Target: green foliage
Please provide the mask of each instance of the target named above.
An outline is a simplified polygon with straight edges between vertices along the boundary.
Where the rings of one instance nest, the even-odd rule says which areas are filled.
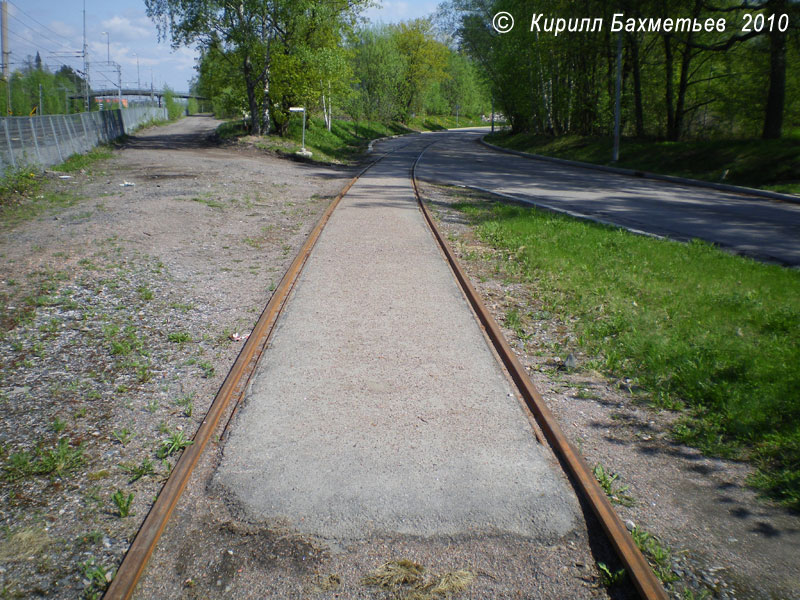
[[[202,50],[197,90],[212,99],[215,111],[246,116],[251,134],[260,134],[276,127],[283,134],[289,121],[288,107],[296,105],[317,106],[324,101],[329,105],[331,96],[343,96],[349,76],[342,43],[343,38],[353,25],[358,11],[366,5],[366,0],[341,3],[322,0],[280,0],[268,3],[255,0],[245,0],[239,3],[219,3],[206,0],[146,0],[147,14],[156,21],[161,35],[171,37],[175,46],[195,44]]]
[[[514,131],[547,134],[611,135],[614,122],[615,66],[618,40],[622,41],[623,72],[621,102],[622,133],[639,137],[656,136],[674,140],[690,137],[779,137],[781,116],[785,132],[800,124],[800,70],[785,68],[800,60],[800,4],[783,0],[766,0],[755,3],[653,1],[614,3],[600,1],[549,0],[532,12],[573,23],[577,29],[582,18],[603,19],[602,31],[584,27],[555,36],[551,30],[533,31],[522,22],[525,14],[530,23],[532,5],[526,0],[449,0],[439,7],[442,26],[479,65],[489,82],[500,111],[507,116]],[[625,18],[669,19],[727,19],[727,31],[626,31],[618,35],[609,33],[613,13],[624,13]],[[742,35],[744,14],[789,14],[789,34],[764,31]],[[488,25],[499,10],[516,15],[518,22],[512,31],[499,35]]]
[[[34,167],[16,168],[7,167],[0,181],[0,216],[5,211],[4,209],[17,206],[28,198],[34,195],[40,190],[42,181],[39,169]]]
[[[600,574],[601,582],[604,586],[609,587],[615,586],[623,580],[626,574],[625,569],[623,568],[613,572],[609,568],[604,562],[597,562],[598,570]]]
[[[168,118],[170,121],[174,121],[182,117],[185,111],[185,106],[175,98],[174,93],[169,87],[165,87],[163,99],[168,113]]]
[[[629,486],[620,486],[615,483],[620,476],[616,473],[612,473],[606,470],[601,464],[596,464],[593,470],[593,474],[611,502],[629,507],[635,504],[634,498],[627,493]]]
[[[800,338],[800,272],[728,254],[702,242],[685,244],[633,235],[628,232],[515,205],[460,205],[476,220],[480,237],[494,247],[513,253],[524,247],[517,260],[503,262],[517,276],[535,284],[543,301],[579,319],[578,335],[587,352],[601,357],[595,366],[615,375],[629,377],[650,393],[654,403],[671,407],[688,406],[687,414],[674,431],[679,440],[698,446],[710,454],[751,459],[761,471],[752,481],[766,493],[789,506],[800,507],[800,379],[800,346],[795,341]]]
[[[119,465],[122,469],[130,474],[130,477],[128,483],[132,483],[145,476],[155,474],[153,463],[149,458],[145,457],[140,464],[125,464]]]
[[[37,68],[35,63],[31,62],[11,74],[10,81],[1,81],[0,86],[0,115],[19,116],[27,116],[33,114],[57,114],[74,113],[83,110],[83,100],[70,100],[68,96],[79,95],[83,90],[83,81],[70,67],[64,66],[54,74],[44,64]],[[42,106],[39,107],[39,85],[42,89]],[[9,84],[11,88],[11,105],[8,104],[8,89]]]
[[[170,432],[167,439],[162,440],[156,452],[157,457],[163,459],[168,457],[182,450],[193,443],[193,441],[186,438],[183,431]]]
[[[96,162],[110,158],[113,154],[110,146],[98,146],[82,154],[74,154],[68,158],[65,162],[52,167],[53,170],[66,173],[77,172],[88,169],[96,163]]]
[[[132,502],[134,498],[134,494],[130,493],[126,496],[123,491],[118,489],[111,497],[112,500],[118,511],[119,516],[122,518],[129,516]]]
[[[452,50],[438,40],[429,20],[420,19],[406,23],[362,29],[351,40],[351,62],[356,81],[345,110],[355,119],[365,118],[369,120],[413,122],[415,114],[459,115],[468,117],[487,112],[490,105],[488,91],[481,81],[476,64],[465,55]]]
[[[113,569],[108,569],[102,565],[97,563],[95,557],[91,557],[80,564],[82,576],[89,582],[84,590],[83,597],[88,600],[92,600],[99,599],[102,595],[103,591],[107,588],[109,583],[113,580],[114,573]]]
[[[672,572],[672,556],[669,548],[660,542],[660,540],[651,534],[637,527],[635,527],[631,533],[634,541],[639,549],[648,560],[659,579],[664,583],[675,581],[680,578],[676,574]]]
[[[25,451],[16,452],[9,455],[3,467],[4,477],[8,482],[28,477],[50,475],[62,478],[82,465],[85,461],[82,445],[72,447],[67,437],[62,437],[52,449],[37,447],[33,452]]]

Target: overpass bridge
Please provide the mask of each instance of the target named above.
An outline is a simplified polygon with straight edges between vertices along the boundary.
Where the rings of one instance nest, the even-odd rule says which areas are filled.
[[[152,97],[158,98],[159,107],[161,105],[162,99],[165,94],[164,90],[157,90],[149,88],[121,88],[114,88],[102,90],[92,90],[89,95],[90,98],[105,97],[131,96]],[[170,92],[174,97],[186,99],[193,98],[199,100],[207,100],[206,97],[188,92],[180,92],[174,91]],[[82,94],[77,94],[69,97],[72,99],[82,99],[86,96]]]

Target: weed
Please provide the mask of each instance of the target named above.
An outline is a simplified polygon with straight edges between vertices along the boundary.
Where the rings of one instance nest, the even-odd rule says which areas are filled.
[[[119,467],[131,475],[128,482],[130,484],[145,476],[155,474],[154,466],[152,462],[149,458],[145,457],[140,464],[137,465],[133,463],[121,464]]]
[[[154,413],[158,410],[159,406],[159,402],[158,398],[151,398],[148,402],[146,406],[146,407],[149,412]]]
[[[51,427],[55,434],[59,434],[65,430],[66,426],[66,421],[60,419],[60,418],[56,417],[52,423]]]
[[[113,579],[114,573],[113,569],[109,569],[97,563],[95,557],[91,557],[80,564],[82,574],[88,582],[84,592],[84,597],[88,600],[94,600],[100,598],[103,592],[108,586]]]
[[[82,170],[87,171],[97,162],[110,158],[113,155],[110,146],[98,146],[85,153],[72,155],[64,162],[52,167],[53,171],[70,172],[77,172]]]
[[[111,497],[112,500],[118,511],[119,516],[122,518],[129,516],[132,502],[134,498],[134,493],[129,493],[126,497],[122,490],[118,489]]]
[[[153,299],[154,295],[153,291],[146,286],[139,286],[137,289],[137,293],[142,301],[149,301]]]
[[[620,505],[629,507],[635,505],[635,499],[626,493],[629,488],[627,485],[619,487],[614,484],[620,476],[607,470],[599,463],[594,466],[593,472],[597,480],[601,487],[612,502]]]
[[[194,309],[194,305],[189,303],[170,303],[169,307],[173,309],[179,310],[184,313]]]
[[[193,441],[186,438],[183,431],[174,431],[169,434],[168,438],[161,441],[156,452],[157,457],[163,459],[179,452],[193,443]]]
[[[191,200],[198,202],[207,206],[210,208],[216,208],[220,209],[224,208],[224,204],[218,201],[207,198],[195,197]]]
[[[175,401],[177,405],[183,407],[183,413],[185,417],[191,417],[193,412],[193,402],[195,395],[193,393],[182,396]]]
[[[212,377],[215,373],[215,368],[210,362],[206,361],[201,361],[197,363],[203,372],[203,378],[208,378]]]
[[[61,478],[75,470],[85,462],[82,445],[71,447],[67,438],[61,437],[54,448],[45,450],[37,448],[32,452],[24,451],[13,453],[7,458],[6,463],[3,467],[4,474],[6,481],[14,481],[26,477],[50,475]]]
[[[671,570],[671,551],[664,545],[653,535],[635,526],[631,534],[637,546],[649,561],[656,574],[662,582],[667,583],[674,581],[680,578]]]
[[[112,431],[113,436],[121,445],[125,446],[133,438],[133,434],[129,428],[123,427],[122,429]]]
[[[167,337],[170,342],[183,344],[182,343],[190,342],[192,339],[191,335],[187,332],[170,332]]]
[[[96,481],[107,478],[111,473],[106,469],[101,469],[101,470],[89,473],[87,478],[91,481]]]
[[[602,584],[607,587],[611,587],[619,583],[624,578],[626,573],[624,568],[616,571],[612,573],[606,564],[602,562],[597,562],[597,567],[600,574]]]

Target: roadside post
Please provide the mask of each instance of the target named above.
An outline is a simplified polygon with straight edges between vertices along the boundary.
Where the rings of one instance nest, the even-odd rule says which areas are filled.
[[[306,113],[305,107],[290,107],[289,111],[293,113],[302,112],[303,116],[302,133],[302,145],[301,150],[296,153],[302,156],[309,157],[313,154],[305,149],[305,135]]]

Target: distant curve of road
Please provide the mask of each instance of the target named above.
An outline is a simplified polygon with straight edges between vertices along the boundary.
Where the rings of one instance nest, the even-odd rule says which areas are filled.
[[[417,175],[422,181],[468,186],[575,213],[628,228],[680,240],[699,238],[751,257],[792,266],[800,266],[800,205],[752,196],[609,173],[532,159],[493,150],[477,142],[487,129],[470,129],[428,134],[433,144],[424,155],[417,168]]]

